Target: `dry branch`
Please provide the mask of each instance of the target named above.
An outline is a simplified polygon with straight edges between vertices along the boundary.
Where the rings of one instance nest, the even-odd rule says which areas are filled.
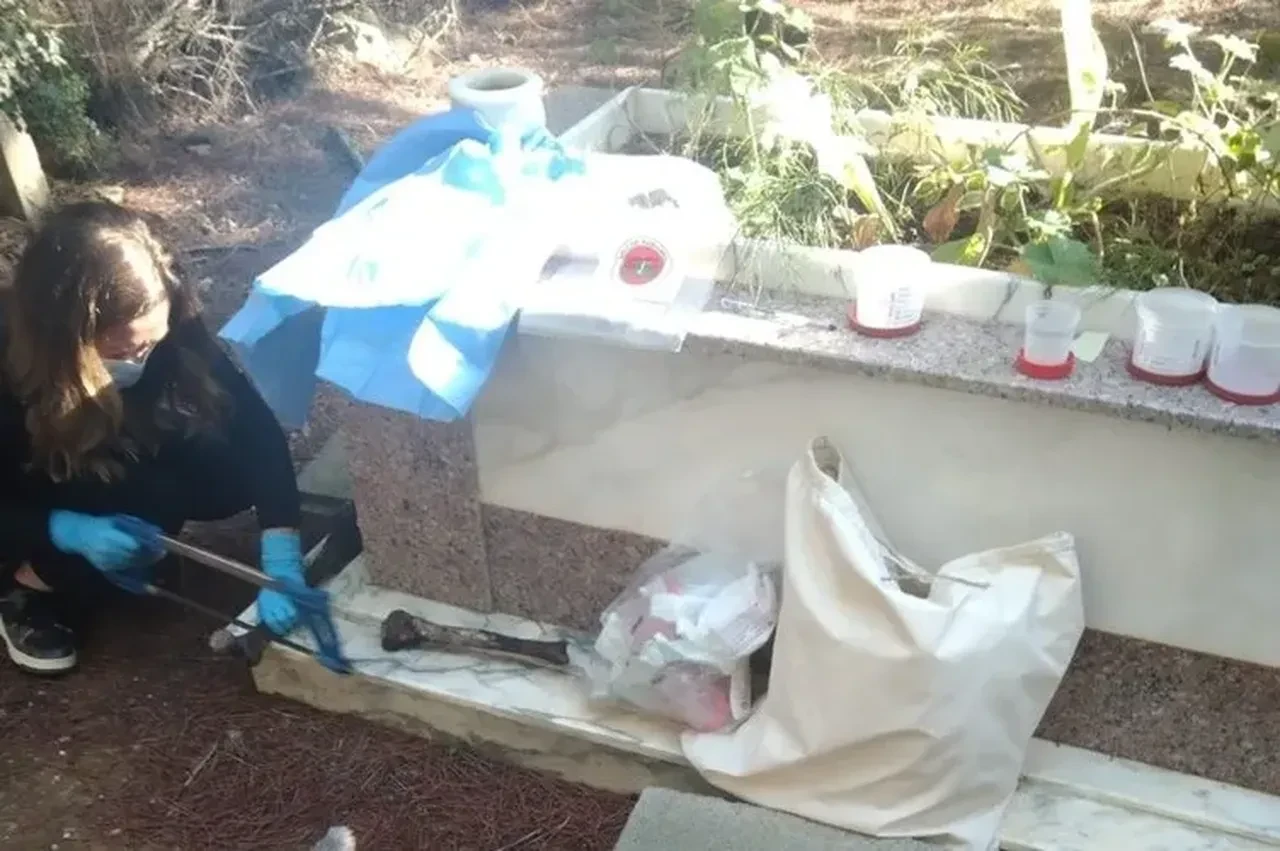
[[[377,13],[385,6],[400,11],[401,0],[139,0],[45,0],[58,6],[75,40],[91,60],[103,91],[125,91],[132,100],[139,94],[162,106],[179,101],[190,118],[218,120],[256,109],[261,101],[294,88],[313,60],[343,31],[334,14],[361,6]],[[416,4],[423,27],[434,39],[439,29],[456,26],[458,0],[422,0]],[[131,103],[140,113],[144,104]]]
[[[163,37],[170,30],[180,18],[190,18],[196,10],[198,0],[175,0],[130,40],[130,53],[133,64],[140,69],[146,68],[150,60],[159,48]]]

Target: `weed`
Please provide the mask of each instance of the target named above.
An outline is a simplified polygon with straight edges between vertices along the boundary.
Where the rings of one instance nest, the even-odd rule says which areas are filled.
[[[820,85],[842,109],[878,109],[898,113],[915,113],[924,115],[973,118],[995,121],[1016,121],[1021,115],[1024,104],[1000,70],[986,59],[984,47],[973,44],[960,44],[941,33],[910,33],[897,43],[890,55],[869,60],[853,71],[832,70],[819,74]]]
[[[745,236],[780,240],[822,247],[840,247],[849,244],[852,225],[848,190],[835,179],[818,169],[815,155],[809,146],[793,142],[783,142],[768,156],[756,159],[745,141],[723,141],[706,151],[701,160],[720,174],[728,202],[735,213]]]

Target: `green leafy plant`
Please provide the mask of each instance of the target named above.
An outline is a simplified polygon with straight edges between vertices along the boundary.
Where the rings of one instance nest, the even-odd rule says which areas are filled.
[[[87,114],[90,92],[87,77],[69,65],[50,72],[19,91],[16,100],[28,130],[36,144],[45,154],[46,163],[56,172],[81,177],[93,172],[109,156],[110,142]]]
[[[982,266],[994,252],[1005,256],[1017,254],[1023,241],[1035,188],[1049,176],[1025,157],[996,147],[973,153],[967,162],[958,165],[939,158],[917,169],[916,198],[929,208],[923,219],[925,232],[937,246],[932,252],[936,261]],[[951,238],[962,218],[974,219],[972,231],[965,237]]]
[[[1021,257],[1029,268],[1034,278],[1050,288],[1061,285],[1079,287],[1093,286],[1098,282],[1099,266],[1098,258],[1080,241],[1060,233],[1025,245],[1021,251]]]
[[[1259,58],[1260,46],[1233,35],[1212,34],[1201,39],[1201,44],[1214,45],[1221,57],[1216,70],[1211,70],[1200,58],[1194,40],[1200,29],[1176,20],[1164,20],[1151,25],[1174,51],[1168,65],[1185,74],[1190,85],[1189,103],[1154,99],[1149,108],[1168,117],[1158,127],[1166,136],[1208,147],[1225,178],[1227,190],[1236,198],[1271,203],[1280,202],[1280,84],[1252,77],[1249,71]]]
[[[896,236],[898,227],[880,195],[858,139],[838,134],[830,98],[818,90],[804,65],[812,30],[810,18],[778,0],[699,0],[693,12],[694,38],[675,64],[675,82],[699,95],[728,98],[745,133],[745,141],[719,139],[703,145],[703,129],[692,128],[691,138],[700,158],[715,161],[729,200],[750,236],[785,239],[805,238],[817,245],[834,245],[850,227],[850,203],[861,206],[886,233]]]
[[[772,69],[800,62],[806,53],[812,36],[813,23],[804,13],[787,6],[779,0],[697,0],[691,13],[693,37],[680,51],[668,80],[679,88],[700,93],[745,98],[767,81]]]
[[[835,179],[818,168],[812,147],[784,140],[765,156],[757,157],[746,140],[722,140],[700,157],[719,172],[728,201],[741,226],[743,235],[755,238],[776,239],[808,245],[834,247],[847,243],[851,222],[841,211],[849,209],[848,190]]]
[[[90,91],[86,76],[65,58],[63,46],[56,29],[33,16],[25,0],[0,0],[0,111],[31,135],[47,164],[56,170],[78,176],[92,169],[102,159],[106,146],[103,136],[87,114]]]
[[[949,116],[1009,122],[1019,117],[1022,103],[978,49],[923,34],[904,38],[890,55],[861,61],[855,74],[823,64],[810,43],[810,23],[779,0],[698,0],[693,12],[695,35],[676,67],[682,86],[697,94],[726,98],[735,105],[743,134],[726,140],[692,127],[683,151],[717,170],[745,234],[818,246],[861,248],[884,240],[929,245],[936,260],[1017,271],[1048,287],[1109,285],[1142,288],[1180,282],[1229,298],[1280,303],[1280,234],[1273,225],[1280,207],[1280,85],[1251,76],[1258,47],[1231,35],[1206,36],[1182,25],[1161,24],[1174,53],[1169,64],[1186,76],[1187,90],[1155,96],[1144,78],[1145,103],[1129,108],[1125,87],[1107,79],[1107,60],[1089,20],[1087,0],[1073,0],[1063,18],[1072,82],[1072,107],[1060,117],[1072,130],[1050,146],[1042,132],[1025,129],[1008,142],[961,151],[940,142],[924,162],[881,155],[861,138],[864,108],[890,111],[913,133]],[[1217,203],[1222,194],[1188,202],[1151,194],[1151,176],[1198,149],[1224,174],[1231,205]],[[1131,137],[1125,146],[1097,138],[1103,132]]]
[[[16,101],[18,94],[25,88],[38,80],[41,74],[65,66],[61,41],[54,29],[42,25],[32,17],[24,0],[0,0],[0,110],[19,123],[23,118]]]

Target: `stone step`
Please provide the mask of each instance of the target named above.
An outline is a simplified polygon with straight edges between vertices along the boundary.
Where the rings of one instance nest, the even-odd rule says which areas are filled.
[[[936,851],[938,846],[907,839],[877,839],[849,833],[786,814],[720,798],[652,787],[643,792],[614,851],[680,851],[685,848],[703,851],[836,851]]]

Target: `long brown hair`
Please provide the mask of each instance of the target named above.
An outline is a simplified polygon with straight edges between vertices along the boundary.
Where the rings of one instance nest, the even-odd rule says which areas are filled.
[[[31,438],[33,466],[59,481],[87,474],[106,480],[123,471],[122,460],[157,450],[163,434],[178,427],[189,430],[214,424],[225,412],[227,398],[210,374],[218,345],[201,321],[198,296],[174,274],[172,261],[141,214],[108,202],[91,202],[70,205],[50,214],[25,248],[5,303],[5,369],[10,385],[26,407],[26,426]],[[128,405],[114,386],[95,345],[104,331],[139,318],[157,305],[163,292],[170,301],[169,333],[152,355],[143,377],[129,393]]]

